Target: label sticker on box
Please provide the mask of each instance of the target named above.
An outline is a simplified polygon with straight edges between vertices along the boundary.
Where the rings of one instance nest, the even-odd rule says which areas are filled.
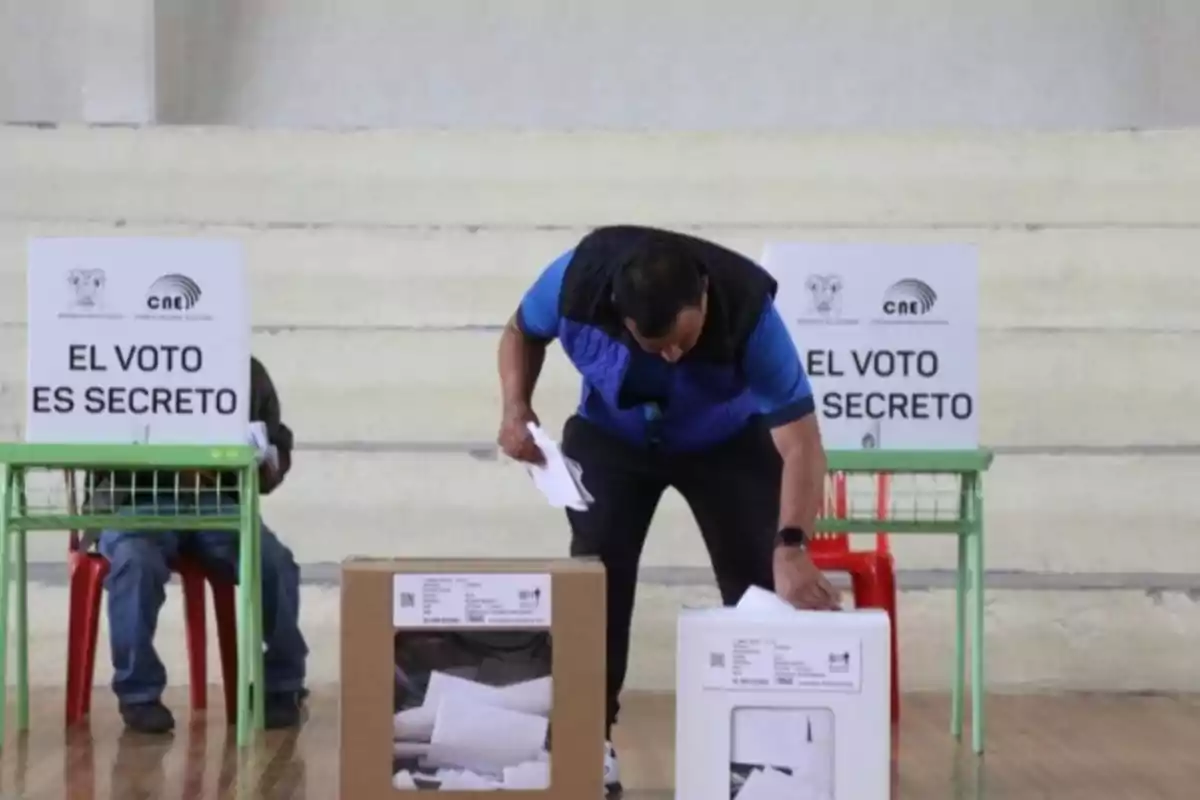
[[[393,626],[410,628],[431,627],[515,627],[548,628],[551,623],[551,575],[498,573],[468,574],[427,573],[423,574],[395,574],[393,584]]]
[[[713,637],[707,650],[708,663],[705,675],[705,688],[727,690],[816,691],[850,693],[860,693],[862,678],[862,642],[854,637],[832,637],[809,634],[792,636],[731,637]]]

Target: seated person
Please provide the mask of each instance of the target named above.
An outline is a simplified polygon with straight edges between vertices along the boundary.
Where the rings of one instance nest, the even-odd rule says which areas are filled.
[[[169,565],[179,554],[197,558],[208,570],[236,580],[239,555],[238,533],[229,530],[159,531],[104,530],[99,534],[98,550],[111,564],[106,582],[111,650],[114,670],[113,689],[118,698],[121,716],[128,728],[145,733],[165,733],[174,727],[174,717],[160,700],[168,678],[154,647],[153,639],[170,572]],[[264,712],[266,728],[292,728],[300,723],[308,647],[298,627],[299,597],[299,570],[292,552],[262,523],[261,528],[261,567],[265,684]],[[205,514],[215,512],[219,501],[223,514],[236,507],[236,487],[222,492],[222,476],[192,472],[96,473],[87,503],[93,508],[106,507],[129,513]],[[281,419],[279,400],[269,374],[257,359],[251,358],[250,420],[264,424],[270,446],[261,446],[260,493],[266,495],[278,487],[290,468],[294,435]]]

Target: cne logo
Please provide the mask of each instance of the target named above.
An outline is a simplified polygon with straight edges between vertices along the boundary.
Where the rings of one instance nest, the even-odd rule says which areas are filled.
[[[936,304],[937,294],[929,285],[919,279],[902,279],[894,284],[885,292],[882,305],[883,314],[896,317],[911,317],[922,316],[930,312]]]
[[[202,293],[198,284],[189,277],[181,274],[167,274],[155,280],[148,290],[146,301],[147,308],[153,311],[164,312],[181,312],[190,310],[196,306]]]

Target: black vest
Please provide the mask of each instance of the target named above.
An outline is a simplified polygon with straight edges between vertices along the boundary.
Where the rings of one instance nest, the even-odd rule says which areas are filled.
[[[777,286],[775,280],[763,269],[745,257],[710,242],[677,233],[635,226],[600,227],[580,240],[565,271],[559,302],[559,341],[584,380],[580,414],[635,444],[654,442],[666,449],[693,450],[709,446],[738,433],[759,410],[757,401],[749,391],[740,367],[745,348]],[[614,277],[630,260],[637,247],[657,237],[669,237],[672,243],[692,255],[708,280],[708,303],[705,323],[696,346],[675,365],[670,391],[660,417],[647,413],[647,408],[624,406],[622,387],[636,344],[629,335],[612,301]]]

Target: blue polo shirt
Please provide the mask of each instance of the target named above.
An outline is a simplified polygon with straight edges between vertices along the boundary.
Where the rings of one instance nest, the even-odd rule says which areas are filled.
[[[794,343],[773,302],[768,300],[746,347],[741,367],[749,388],[759,403],[760,411],[770,426],[777,427],[814,413],[815,403],[811,386]],[[571,249],[546,267],[524,296],[518,310],[517,321],[522,331],[532,338],[550,340],[557,336],[560,324],[559,301],[565,272],[574,254]],[[666,396],[677,365],[632,346],[630,363],[624,383],[627,392],[648,399]]]

